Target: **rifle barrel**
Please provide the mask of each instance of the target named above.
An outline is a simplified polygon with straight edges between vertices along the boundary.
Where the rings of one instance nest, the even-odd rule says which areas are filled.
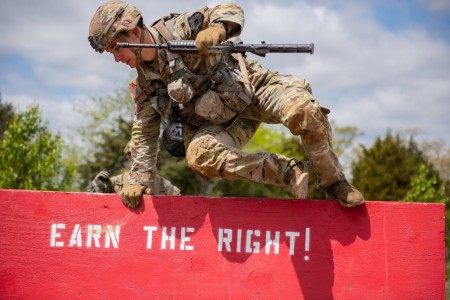
[[[116,46],[120,48],[156,48],[158,49],[167,48],[167,44],[142,44],[124,43],[117,43]]]
[[[263,42],[260,44],[245,44],[241,43],[235,44],[222,44],[215,46],[211,46],[207,49],[212,53],[244,53],[249,52],[257,55],[264,56],[268,53],[307,53],[314,54],[314,43],[306,44],[267,44]],[[144,48],[167,49],[175,53],[197,53],[194,40],[176,40],[168,42],[167,44],[144,44],[122,43],[117,43],[116,47],[127,48]]]

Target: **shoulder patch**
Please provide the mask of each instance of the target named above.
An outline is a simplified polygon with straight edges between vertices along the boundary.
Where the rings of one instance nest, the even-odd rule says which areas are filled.
[[[204,16],[201,12],[195,12],[195,13],[191,15],[188,19],[188,23],[191,30],[191,35],[194,36],[201,30],[203,24]]]
[[[140,94],[141,92],[141,90],[135,80],[129,84],[129,90],[134,100],[136,100]]]

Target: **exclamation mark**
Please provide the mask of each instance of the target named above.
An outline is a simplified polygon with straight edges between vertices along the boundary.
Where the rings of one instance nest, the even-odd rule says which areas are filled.
[[[310,228],[306,228],[305,237],[305,252],[309,252],[310,248]],[[305,261],[309,261],[309,256],[307,255],[305,255],[304,258]]]

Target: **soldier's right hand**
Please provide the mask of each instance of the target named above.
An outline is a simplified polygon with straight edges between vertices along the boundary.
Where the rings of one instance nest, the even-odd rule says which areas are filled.
[[[208,55],[208,46],[215,46],[226,39],[227,35],[226,29],[222,23],[214,23],[211,26],[199,32],[195,40],[197,49],[200,54],[206,56]]]
[[[128,185],[120,192],[120,196],[124,205],[132,209],[136,209],[141,206],[141,202],[142,196],[147,187],[140,185]]]

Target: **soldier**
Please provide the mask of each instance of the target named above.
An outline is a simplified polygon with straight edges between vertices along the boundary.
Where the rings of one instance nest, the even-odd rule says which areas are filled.
[[[233,3],[218,5],[212,8],[204,7],[191,12],[166,16],[148,26],[144,25],[141,12],[130,4],[120,1],[109,1],[98,8],[91,21],[89,29],[89,41],[94,50],[101,53],[105,51],[112,54],[116,62],[121,62],[136,70],[138,75],[129,87],[135,102],[135,116],[132,132],[132,139],[136,145],[136,155],[133,159],[129,185],[122,190],[121,199],[132,208],[138,207],[143,193],[153,193],[149,190],[156,178],[156,164],[161,120],[171,120],[162,134],[167,148],[174,155],[185,156],[189,167],[204,178],[245,179],[268,184],[288,185],[295,198],[304,199],[307,195],[308,176],[306,163],[271,153],[247,153],[241,150],[254,134],[260,123],[283,124],[294,135],[300,136],[312,167],[318,176],[318,187],[324,190],[328,199],[336,199],[347,208],[364,203],[363,195],[347,182],[341,166],[331,144],[331,129],[327,117],[329,110],[321,107],[312,94],[311,87],[306,80],[278,74],[263,67],[256,61],[241,54],[209,53],[208,48],[239,35],[243,29],[244,17],[242,9]],[[172,40],[194,40],[199,54],[176,54],[165,49],[143,48],[117,48],[118,42],[157,44],[163,44]]]

